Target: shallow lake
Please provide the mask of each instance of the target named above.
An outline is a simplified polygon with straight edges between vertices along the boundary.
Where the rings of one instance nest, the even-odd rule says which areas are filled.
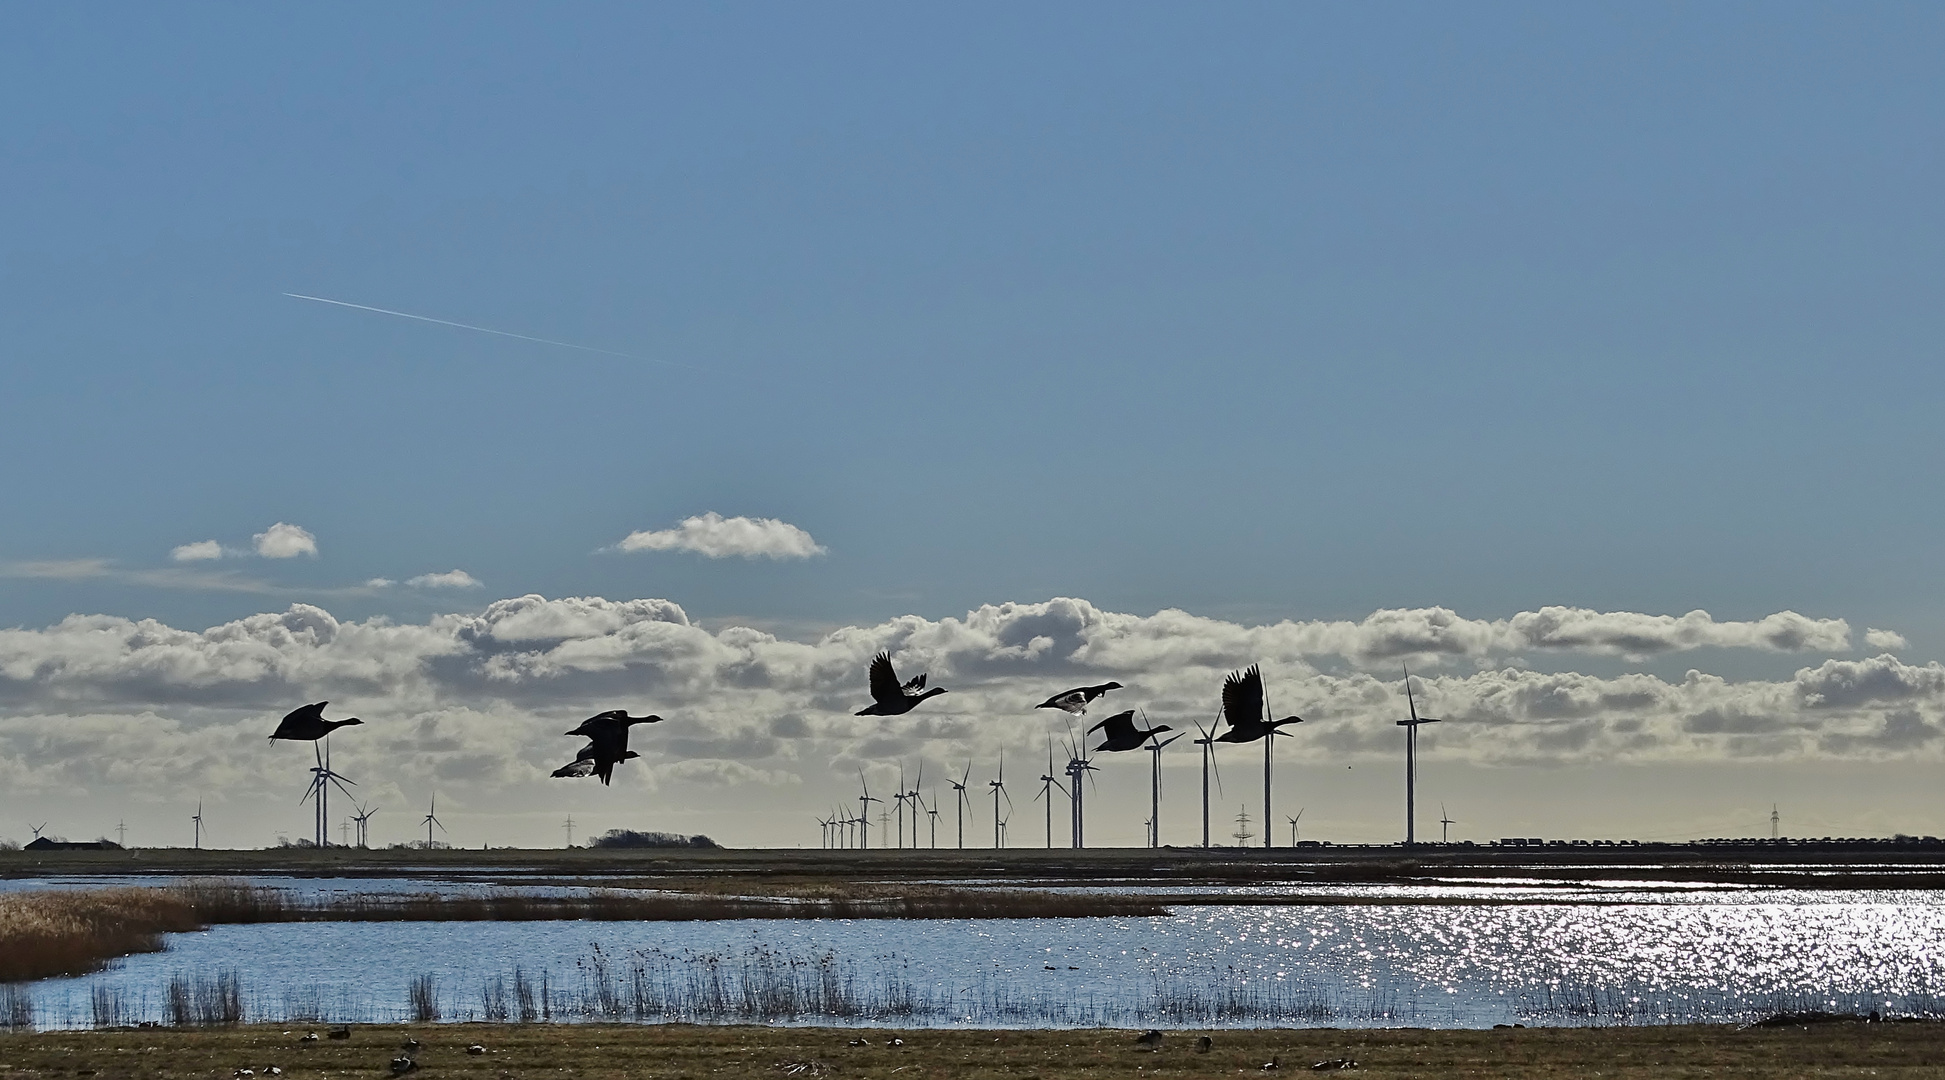
[[[171,937],[168,952],[134,957],[92,976],[31,985],[37,1027],[171,1020],[171,999],[231,976],[247,1019],[377,1023],[411,1018],[689,1021],[1001,1026],[1094,1025],[1181,1027],[1291,1025],[1481,1027],[1499,1023],[1555,1024],[1741,1021],[1780,1011],[1819,1009],[1937,1016],[1945,1009],[1945,896],[1921,891],[1670,890],[1641,882],[1595,890],[1603,903],[1373,903],[1369,888],[1344,888],[1347,906],[1183,906],[1170,917],[994,920],[784,920],[693,922],[308,923],[231,926]],[[1452,885],[1451,899],[1478,899],[1469,885]]]

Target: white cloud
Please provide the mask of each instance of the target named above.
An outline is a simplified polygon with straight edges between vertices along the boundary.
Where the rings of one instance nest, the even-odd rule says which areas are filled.
[[[1908,641],[1897,632],[1867,627],[1864,637],[1865,643],[1871,648],[1889,652],[1903,651],[1908,648]]]
[[[6,564],[0,572],[9,577],[33,579],[80,580],[113,576],[114,572],[110,560],[96,558],[15,562]]]
[[[406,585],[417,588],[472,588],[483,587],[481,582],[463,570],[455,569],[449,572],[423,574],[407,579]]]
[[[171,560],[179,562],[213,560],[221,558],[224,554],[222,546],[215,540],[205,540],[175,547],[170,554]]]
[[[725,518],[714,511],[685,519],[672,529],[632,532],[615,546],[623,552],[680,550],[696,552],[712,559],[730,557],[785,559],[809,558],[827,552],[804,529],[776,519],[739,517]]]
[[[375,577],[367,580],[364,584],[364,587],[374,589],[382,589],[391,587],[397,584],[395,580],[382,577]]]
[[[280,559],[296,557],[301,555],[318,556],[318,550],[315,535],[299,526],[278,521],[262,533],[255,534],[253,538],[255,550],[258,555],[267,558]]]

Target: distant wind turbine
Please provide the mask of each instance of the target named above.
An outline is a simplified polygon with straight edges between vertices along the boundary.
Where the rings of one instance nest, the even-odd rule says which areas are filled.
[[[434,847],[433,829],[435,825],[442,833],[446,831],[444,826],[436,817],[436,792],[432,797],[429,807],[429,812],[422,820],[422,824],[426,825],[428,834],[426,844],[427,850]]]
[[[1416,748],[1419,725],[1442,722],[1437,719],[1420,717],[1416,712],[1408,668],[1404,669],[1404,678],[1408,699],[1409,719],[1397,721],[1397,725],[1407,728],[1406,759],[1406,787],[1407,845],[1415,843],[1415,798]]]

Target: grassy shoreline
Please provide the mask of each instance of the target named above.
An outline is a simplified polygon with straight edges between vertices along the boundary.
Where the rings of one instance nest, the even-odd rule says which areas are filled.
[[[1269,1029],[1212,1031],[1209,1053],[1196,1051],[1197,1032],[1170,1032],[1154,1052],[1136,1043],[1134,1031],[922,1030],[566,1024],[355,1025],[347,1038],[302,1042],[306,1034],[328,1035],[329,1027],[286,1024],[191,1030],[158,1029],[0,1034],[0,1076],[9,1080],[59,1076],[169,1077],[220,1076],[275,1066],[293,1080],[329,1074],[387,1076],[392,1058],[409,1054],[427,1075],[499,1078],[577,1077],[682,1080],[715,1076],[826,1077],[1066,1078],[1267,1075],[1261,1067],[1275,1059],[1279,1072],[1307,1071],[1318,1062],[1355,1061],[1357,1076],[1411,1079],[1452,1076],[1677,1078],[1696,1077],[1938,1077],[1945,1074],[1945,1025],[1835,1023],[1777,1028],[1715,1026],[1469,1030],[1389,1029]]]

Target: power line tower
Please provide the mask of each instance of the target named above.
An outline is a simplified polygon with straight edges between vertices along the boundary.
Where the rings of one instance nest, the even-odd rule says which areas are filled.
[[[118,836],[118,842],[122,847],[126,848],[126,839],[125,841],[126,830],[125,819],[119,820],[116,829]]]
[[[1232,837],[1238,840],[1238,846],[1248,846],[1248,842],[1255,834],[1249,830],[1250,819],[1245,805],[1239,812],[1236,818],[1238,828],[1236,832],[1232,833]]]
[[[566,846],[570,848],[573,847],[573,835],[574,823],[570,813],[567,817],[563,827],[566,834]]]

